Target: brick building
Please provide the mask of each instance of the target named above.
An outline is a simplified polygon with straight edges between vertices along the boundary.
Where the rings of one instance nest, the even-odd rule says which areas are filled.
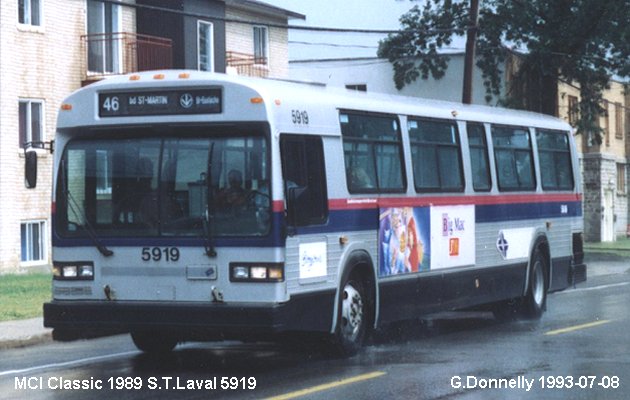
[[[288,69],[287,25],[289,19],[306,17],[254,0],[125,0],[128,5],[91,0],[4,0],[0,4],[0,139],[0,263],[0,273],[20,271],[34,267],[50,265],[50,229],[52,156],[48,150],[38,147],[38,180],[35,189],[26,189],[24,181],[24,148],[26,142],[49,142],[54,140],[57,111],[63,99],[81,86],[110,75],[158,68],[187,68],[246,74],[264,71],[263,76],[285,77]],[[227,22],[226,17],[247,19],[243,22]],[[233,52],[240,54],[235,59]]]

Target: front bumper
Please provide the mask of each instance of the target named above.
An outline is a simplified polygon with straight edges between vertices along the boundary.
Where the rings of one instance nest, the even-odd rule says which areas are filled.
[[[334,303],[334,292],[320,292],[318,293],[299,296],[286,303],[190,303],[150,302],[98,301],[54,301],[44,304],[44,326],[54,328],[53,335],[54,340],[71,340],[104,336],[135,331],[161,331],[175,334],[182,340],[257,337],[290,331],[316,331],[327,332],[331,327]]]

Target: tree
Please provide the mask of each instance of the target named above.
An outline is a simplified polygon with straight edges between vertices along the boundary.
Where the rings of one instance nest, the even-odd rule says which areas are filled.
[[[449,57],[439,53],[441,49],[451,44],[455,36],[463,36],[468,29],[478,29],[476,46],[477,66],[482,70],[487,102],[494,96],[499,97],[502,81],[502,66],[509,55],[516,55],[519,62],[513,85],[508,88],[507,95],[502,101],[510,107],[527,109],[554,115],[557,108],[557,79],[578,83],[581,91],[577,127],[579,133],[594,134],[593,138],[601,143],[601,129],[598,124],[599,116],[604,112],[601,106],[603,90],[608,87],[611,76],[630,77],[630,0],[481,0],[478,27],[470,26],[468,1],[427,0],[421,8],[418,4],[400,18],[401,30],[381,41],[377,55],[389,59],[394,68],[394,80],[398,90],[419,78],[428,79],[429,75],[440,80],[448,66]]]

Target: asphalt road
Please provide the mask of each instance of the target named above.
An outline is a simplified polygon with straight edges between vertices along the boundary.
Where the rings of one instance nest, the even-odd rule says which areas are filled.
[[[173,354],[164,358],[151,358],[137,351],[128,336],[67,343],[49,343],[18,349],[3,350],[0,354],[0,399],[26,398],[31,399],[206,399],[289,398],[312,399],[506,399],[627,399],[630,392],[630,264],[602,261],[598,272],[578,288],[550,295],[548,299],[548,310],[540,321],[496,322],[489,313],[443,313],[424,320],[401,323],[379,331],[360,355],[347,359],[331,359],[317,346],[297,347],[277,344],[193,343],[178,346]]]

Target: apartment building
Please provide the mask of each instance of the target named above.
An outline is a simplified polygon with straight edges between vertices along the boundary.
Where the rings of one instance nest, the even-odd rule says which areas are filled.
[[[584,232],[586,241],[613,241],[620,236],[625,236],[630,233],[629,204],[630,206],[629,191],[630,136],[630,98],[623,83],[613,80],[603,95],[603,102],[599,105],[604,109],[604,113],[600,118],[599,125],[602,130],[600,144],[594,135],[577,135],[576,140],[581,156],[582,181],[584,194],[583,203],[585,228]],[[574,126],[578,116],[577,104],[580,100],[580,91],[577,85],[561,81],[558,86],[558,114]]]
[[[226,26],[227,72],[251,76],[278,78],[288,78],[289,68],[288,31],[285,27],[289,19],[305,19],[304,15],[256,1],[246,0],[226,0]],[[252,21],[256,23],[240,23],[234,21]]]
[[[0,122],[0,232],[0,272],[12,272],[50,264],[51,184],[52,158],[51,149],[54,138],[57,112],[63,98],[79,87],[89,68],[99,73],[116,62],[107,56],[108,52],[103,42],[88,49],[83,39],[87,33],[102,33],[118,31],[134,31],[136,10],[94,1],[46,0],[4,0],[0,5]],[[24,155],[30,141],[38,156],[38,180],[35,188],[26,189],[24,174]]]
[[[54,140],[57,111],[63,99],[73,91],[85,85],[108,76],[144,70],[168,68],[185,68],[266,76],[283,77],[288,69],[287,27],[289,19],[306,17],[254,0],[125,0],[125,6],[116,2],[92,0],[3,0],[0,4],[0,138],[0,263],[0,273],[22,271],[51,265],[50,249],[52,156],[50,149]],[[38,180],[35,188],[26,189],[24,173],[25,151],[30,141],[38,156]]]

